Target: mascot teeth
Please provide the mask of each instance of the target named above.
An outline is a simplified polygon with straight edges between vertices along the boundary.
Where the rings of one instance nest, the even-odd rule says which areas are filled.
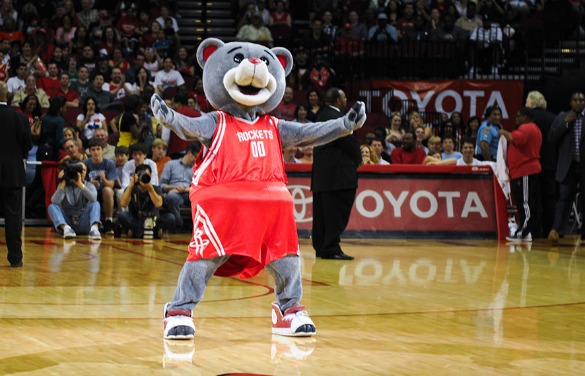
[[[265,103],[274,93],[276,89],[276,80],[273,75],[269,72],[267,65],[262,61],[258,59],[245,59],[238,66],[228,71],[224,77],[224,85],[230,96],[237,102],[246,106],[253,106]]]

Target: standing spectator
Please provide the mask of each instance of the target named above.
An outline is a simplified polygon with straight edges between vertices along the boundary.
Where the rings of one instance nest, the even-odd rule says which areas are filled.
[[[125,53],[131,53],[135,50],[141,36],[142,31],[141,28],[141,23],[137,16],[136,4],[131,3],[124,13],[123,12],[116,25],[116,29],[120,30],[122,43]]]
[[[478,67],[485,71],[489,70],[488,66],[491,66],[491,75],[499,75],[499,67],[502,51],[503,33],[498,24],[490,22],[486,15],[484,17],[482,25],[473,30],[469,38],[471,42],[470,55],[470,63],[471,67],[469,72],[470,76],[475,74],[475,69]]]
[[[180,213],[180,206],[190,206],[189,194],[190,186],[193,176],[193,166],[200,149],[200,143],[190,143],[187,146],[185,155],[180,159],[172,160],[165,164],[160,179],[160,186],[163,192],[166,193],[165,202],[167,209],[175,217],[174,228],[179,229],[183,229],[183,220]]]
[[[177,88],[184,85],[185,83],[184,79],[178,71],[174,69],[173,61],[170,57],[166,57],[163,61],[163,70],[156,73],[154,81],[154,85],[157,93],[162,95],[165,89],[172,87]]]
[[[179,31],[179,27],[177,22],[175,18],[171,16],[169,8],[167,5],[161,5],[160,10],[160,16],[156,18],[155,22],[157,22],[161,25],[165,25],[165,21],[166,23],[170,18],[171,26],[176,33],[180,32]]]
[[[56,96],[49,100],[50,104],[48,111],[42,118],[41,133],[39,143],[39,148],[37,154],[37,161],[47,160],[58,161],[58,153],[64,142],[64,121],[63,114],[66,108],[66,103],[64,98],[60,96]]]
[[[0,177],[0,198],[5,219],[5,240],[8,251],[7,258],[11,267],[23,267],[22,241],[21,239],[22,227],[22,188],[25,184],[26,178],[23,162],[32,146],[30,127],[25,117],[7,105],[7,88],[5,83],[0,82],[0,116],[3,120],[2,124],[4,137],[0,139],[0,166],[2,173]]]
[[[315,18],[311,23],[311,30],[309,34],[304,38],[303,43],[304,48],[307,49],[310,58],[314,59],[319,54],[323,59],[327,60],[331,52],[332,47],[331,42],[327,36],[322,32],[323,26],[323,22],[319,19]]]
[[[64,72],[60,74],[59,85],[59,90],[56,95],[63,97],[66,101],[66,106],[69,108],[79,108],[79,93],[75,90],[69,88],[70,82],[70,77],[68,72]]]
[[[541,207],[541,217],[542,221],[541,226],[541,232],[537,231],[536,236],[542,235],[542,237],[546,237],[552,228],[553,220],[555,216],[555,209],[556,187],[555,177],[556,161],[557,152],[554,144],[549,141],[548,136],[551,126],[555,118],[554,114],[546,110],[547,106],[547,102],[543,94],[537,91],[530,91],[527,96],[525,106],[532,109],[534,117],[533,121],[538,125],[542,135],[542,145],[540,151],[540,161],[542,169],[540,173],[540,189],[541,195],[539,200]]]
[[[367,27],[359,21],[359,14],[355,11],[350,11],[348,15],[348,19],[351,26],[352,38],[360,40],[366,40],[368,31]]]
[[[139,69],[144,67],[145,59],[145,55],[142,50],[138,50],[134,55],[133,60],[132,58],[132,63],[125,72],[125,82],[132,84],[136,83],[136,76]]]
[[[47,65],[48,72],[48,76],[40,77],[37,82],[37,87],[45,91],[49,98],[51,98],[55,96],[59,93],[60,89],[59,70],[56,63],[52,62]]]
[[[49,215],[56,231],[65,238],[75,238],[78,234],[88,234],[90,239],[101,240],[101,235],[99,231],[100,219],[100,206],[97,200],[97,193],[95,187],[89,182],[85,181],[87,171],[87,167],[82,163],[73,163],[68,165],[65,170],[61,170],[58,176],[60,182],[57,189],[53,195],[48,210]],[[75,172],[73,165],[77,166],[81,172],[76,172],[76,178],[66,175],[66,170]]]
[[[90,158],[83,161],[87,168],[87,180],[96,188],[98,199],[101,199],[101,203],[103,207],[105,216],[104,229],[105,234],[110,235],[114,234],[113,218],[114,208],[114,184],[117,178],[116,168],[115,163],[111,160],[104,158],[105,143],[102,139],[96,138],[92,138],[88,144]]]
[[[351,260],[354,258],[345,254],[340,247],[340,237],[347,225],[355,197],[357,186],[357,168],[363,163],[358,143],[354,135],[349,135],[340,138],[330,143],[314,148],[314,156],[311,183],[311,189],[313,193],[313,211],[312,244],[317,256],[324,259]],[[316,121],[324,121],[342,117],[347,101],[345,93],[337,88],[332,88],[327,91],[325,99],[326,106],[317,117]]]
[[[403,2],[402,16],[396,22],[395,26],[398,32],[399,39],[405,35],[411,30],[415,28],[415,18],[416,14],[413,2]]]
[[[585,95],[581,92],[577,92],[572,95],[570,103],[571,110],[563,112],[556,116],[548,135],[550,143],[555,145],[558,151],[558,157],[556,169],[556,180],[559,184],[559,195],[556,203],[554,220],[548,239],[554,243],[558,243],[560,237],[564,235],[573,201],[577,191],[581,196],[579,211],[585,214],[585,174],[583,170],[585,163],[581,164],[581,158],[585,158],[585,143],[582,138],[585,113]],[[581,240],[585,232],[585,226],[582,226],[581,231]]]
[[[532,122],[533,117],[532,110],[525,107],[519,110],[516,119],[516,129],[511,133],[503,129],[499,131],[499,135],[505,137],[508,142],[508,153],[507,158],[509,173],[511,180],[510,184],[519,216],[519,226],[516,232],[507,237],[506,240],[517,242],[531,242],[533,232],[536,236],[539,220],[539,178],[538,174],[541,170],[540,160],[540,151],[542,140],[542,135],[536,124]]]
[[[455,26],[463,30],[466,34],[466,39],[468,39],[474,29],[478,28],[483,26],[483,22],[481,18],[477,14],[476,10],[477,10],[476,4],[474,2],[470,2],[467,6],[465,15],[461,15],[456,21]]]
[[[372,140],[370,145],[369,145],[374,152],[377,160],[376,164],[386,165],[390,164],[391,159],[389,154],[384,150],[384,143],[383,139],[379,138],[376,138]]]
[[[411,131],[407,131],[404,137],[402,146],[397,147],[392,151],[391,156],[391,160],[392,164],[422,164],[426,156],[425,151],[421,148],[416,146],[415,136]]]
[[[483,122],[478,131],[478,135],[476,143],[476,154],[481,157],[486,161],[495,161],[497,154],[499,140],[498,131],[502,128],[500,123],[502,116],[501,109],[495,105],[486,108],[486,118],[488,119]]]

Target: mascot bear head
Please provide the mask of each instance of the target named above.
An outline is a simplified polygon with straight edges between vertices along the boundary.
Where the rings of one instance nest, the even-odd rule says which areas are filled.
[[[198,48],[196,55],[198,63],[203,69],[203,86],[208,100],[214,108],[221,110],[241,118],[252,120],[258,116],[272,111],[280,102],[283,96],[286,85],[285,77],[292,71],[293,61],[291,53],[286,49],[281,47],[269,48],[256,44],[244,42],[235,42],[225,43],[215,38],[208,38],[203,41]]]

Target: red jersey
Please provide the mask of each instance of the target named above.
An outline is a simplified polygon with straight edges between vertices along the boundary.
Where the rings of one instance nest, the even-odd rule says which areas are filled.
[[[243,278],[253,277],[268,264],[289,254],[298,255],[298,243],[292,198],[287,188],[278,126],[280,120],[266,114],[251,123],[218,110],[218,123],[210,147],[200,154],[196,163],[190,193],[193,221],[193,233],[190,245],[188,261],[230,255],[230,259],[216,271],[216,275],[227,276],[238,275]]]
[[[37,87],[44,90],[50,98],[52,98],[56,96],[61,90],[60,82],[59,78],[42,77],[37,80]]]
[[[538,173],[541,171],[540,156],[540,150],[542,142],[542,135],[540,130],[535,123],[526,123],[521,125],[515,130],[511,134],[514,142],[509,144],[508,149],[507,161],[510,177],[514,179]]]

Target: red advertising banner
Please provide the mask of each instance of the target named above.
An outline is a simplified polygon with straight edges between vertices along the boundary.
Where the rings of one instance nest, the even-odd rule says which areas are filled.
[[[392,111],[389,105],[390,99],[413,100],[417,103],[415,110],[423,112],[437,112],[450,114],[454,112],[461,112],[465,120],[474,115],[482,118],[486,107],[496,104],[502,109],[502,122],[506,129],[513,129],[517,111],[523,104],[523,96],[524,86],[522,81],[504,80],[475,81],[471,80],[436,81],[405,81],[377,80],[373,82],[373,87],[380,89],[389,88],[392,92],[386,92],[382,90],[374,90],[356,93],[360,98],[367,98],[366,101],[381,101],[381,110],[389,116]]]
[[[425,173],[403,174],[399,173],[387,174],[378,174],[360,173],[359,186],[347,230],[357,232],[402,235],[415,234],[424,234],[429,237],[436,236],[457,238],[464,234],[482,234],[492,238],[497,238],[499,222],[494,183],[492,174],[433,174]],[[310,175],[302,172],[288,172],[288,187],[294,200],[297,228],[302,231],[310,231],[312,224],[312,193],[310,189]]]

